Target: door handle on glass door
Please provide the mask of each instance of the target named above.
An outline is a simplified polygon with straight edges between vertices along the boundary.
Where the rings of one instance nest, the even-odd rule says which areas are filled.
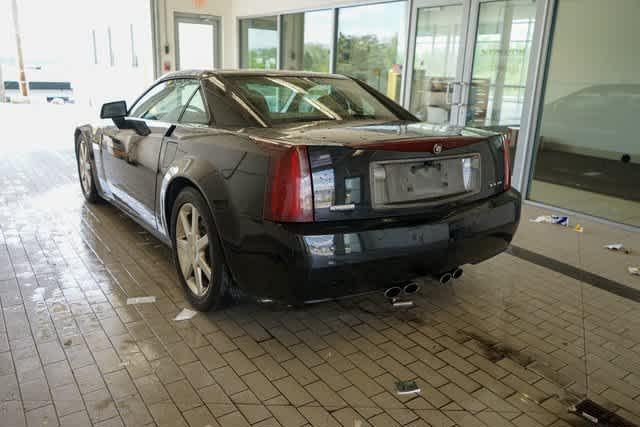
[[[464,83],[460,81],[447,81],[446,86],[446,99],[445,101],[447,105],[458,105],[454,103],[454,99],[453,99],[455,91],[455,86],[460,86],[461,89]]]

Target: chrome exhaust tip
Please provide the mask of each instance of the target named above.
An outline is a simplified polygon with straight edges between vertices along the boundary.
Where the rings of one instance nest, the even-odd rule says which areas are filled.
[[[452,278],[455,279],[459,279],[463,274],[463,269],[461,268],[456,268],[452,273]]]
[[[445,273],[440,277],[439,282],[442,285],[446,284],[452,280],[452,278],[453,278],[451,273]]]
[[[410,282],[409,284],[405,285],[403,289],[404,293],[409,295],[418,293],[420,291],[421,287],[417,282]]]
[[[393,299],[398,297],[402,291],[402,288],[398,287],[399,286],[395,286],[389,288],[384,291],[384,296],[389,299]]]

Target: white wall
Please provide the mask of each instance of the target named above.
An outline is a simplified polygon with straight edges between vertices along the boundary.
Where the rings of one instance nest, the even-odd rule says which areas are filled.
[[[162,67],[165,61],[171,62],[171,71],[175,71],[175,61],[174,12],[210,15],[216,16],[221,18],[221,41],[220,45],[222,50],[220,57],[222,62],[223,67],[228,68],[235,67],[234,59],[235,55],[231,47],[233,43],[235,22],[233,24],[232,6],[232,0],[200,0],[199,2],[194,0],[156,0],[158,12],[158,47],[160,54],[160,66]],[[165,54],[165,45],[169,45],[169,54]],[[201,4],[201,7],[197,7],[196,4]],[[161,75],[167,71],[162,70]]]

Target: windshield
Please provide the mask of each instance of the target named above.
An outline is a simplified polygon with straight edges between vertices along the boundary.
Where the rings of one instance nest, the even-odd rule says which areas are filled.
[[[270,76],[235,76],[227,79],[235,84],[256,110],[273,123],[281,123],[324,120],[357,120],[366,119],[389,120],[398,120],[398,116],[353,80],[325,77]]]

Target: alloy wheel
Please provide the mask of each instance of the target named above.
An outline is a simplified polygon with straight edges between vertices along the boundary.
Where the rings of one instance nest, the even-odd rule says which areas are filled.
[[[212,270],[209,247],[209,239],[204,219],[200,214],[197,208],[191,203],[186,203],[179,208],[176,226],[176,246],[179,264],[184,279],[192,293],[200,298],[207,293],[210,287],[212,276]]]

